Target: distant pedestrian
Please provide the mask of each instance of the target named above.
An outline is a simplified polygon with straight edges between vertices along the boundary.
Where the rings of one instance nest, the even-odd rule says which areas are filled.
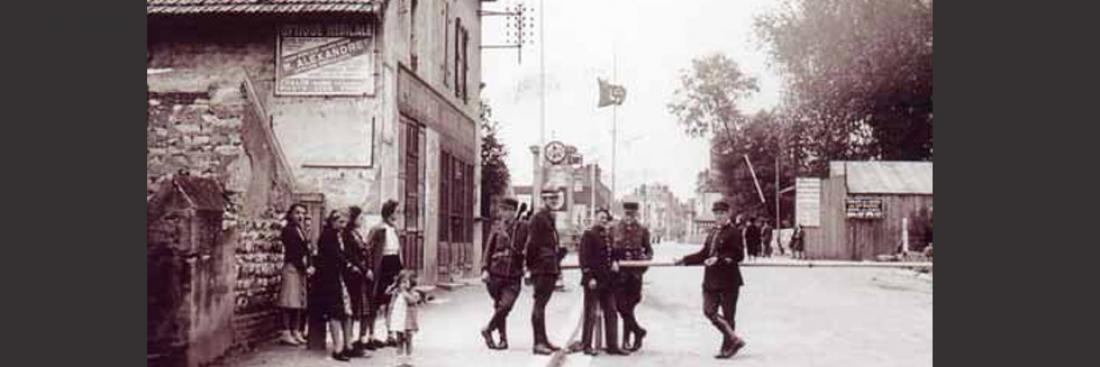
[[[743,241],[736,228],[730,219],[729,205],[722,200],[713,204],[712,211],[719,225],[711,229],[700,251],[676,260],[677,265],[705,265],[703,285],[703,309],[705,317],[723,334],[723,341],[717,359],[729,359],[747,344],[735,334],[735,322],[736,308],[740,287],[744,284],[738,264],[744,259]]]
[[[402,270],[396,278],[395,282],[385,292],[391,296],[390,311],[391,328],[395,331],[395,337],[399,366],[409,366],[412,353],[412,342],[413,336],[418,330],[417,310],[420,304],[425,303],[425,299],[415,288],[417,284],[415,272],[411,270]]]
[[[287,223],[282,229],[281,238],[284,251],[279,304],[284,310],[284,329],[280,341],[290,345],[301,345],[307,342],[301,331],[300,326],[305,318],[305,312],[307,305],[307,277],[313,273],[314,269],[310,264],[309,238],[303,228],[304,222],[307,217],[305,205],[297,203],[291,205],[285,216]]]
[[[763,249],[763,253],[765,257],[771,257],[773,252],[772,241],[773,235],[772,228],[767,220],[761,217],[758,220],[761,236],[761,244]],[[780,251],[782,255],[781,249],[780,247]]]
[[[381,214],[383,221],[371,230],[367,237],[369,262],[371,266],[371,272],[374,277],[372,294],[374,299],[370,303],[369,312],[367,318],[370,340],[366,345],[367,349],[374,349],[388,345],[394,347],[397,343],[387,320],[387,338],[385,342],[375,338],[376,322],[379,316],[389,315],[388,309],[391,296],[385,292],[393,283],[400,271],[405,268],[402,257],[401,242],[395,225],[397,218],[399,203],[394,200],[388,200],[382,205]]]
[[[333,358],[340,361],[350,361],[350,348],[351,326],[349,318],[351,314],[349,293],[347,291],[347,275],[351,269],[352,265],[345,256],[347,244],[343,240],[341,233],[348,224],[348,212],[341,210],[330,212],[318,241],[317,283],[318,299],[317,310],[323,319],[327,321],[333,344]]]
[[[755,223],[755,218],[750,216],[746,221],[744,225],[744,239],[750,255],[750,258],[754,259],[762,255],[761,236],[760,228]]]
[[[546,331],[545,308],[552,295],[561,272],[559,263],[561,258],[559,237],[556,227],[554,215],[552,210],[560,205],[561,199],[557,190],[543,189],[542,196],[544,205],[531,219],[529,224],[530,228],[525,247],[526,266],[531,275],[534,291],[534,302],[531,319],[533,335],[533,354],[548,355],[561,349],[550,342]]]
[[[524,221],[518,220],[516,212],[518,203],[514,198],[504,198],[498,206],[496,221],[491,230],[482,263],[482,279],[493,301],[494,312],[487,326],[480,330],[488,348],[499,350],[508,349],[507,328],[507,317],[521,291],[521,282],[524,272],[524,246],[527,234],[527,226]],[[492,337],[493,330],[498,331],[500,343],[495,342]]]
[[[805,235],[801,224],[796,224],[793,230],[791,237],[789,246],[791,250],[793,258],[798,259],[805,259],[804,250],[804,237]]]

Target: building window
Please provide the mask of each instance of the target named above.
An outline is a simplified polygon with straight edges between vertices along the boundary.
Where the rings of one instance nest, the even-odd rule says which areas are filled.
[[[409,14],[410,18],[409,43],[410,57],[410,63],[411,67],[414,72],[417,70],[418,64],[416,29],[417,10],[418,4],[418,0],[411,0],[410,5],[410,10]]]
[[[460,67],[462,64],[462,58],[464,54],[461,46],[462,25],[461,18],[456,18],[455,22],[454,43],[455,52],[454,61],[454,90],[456,98],[461,98],[462,85],[461,80],[462,75]]]
[[[466,29],[462,29],[462,64],[461,68],[462,74],[462,99],[464,103],[469,103],[468,88],[468,73],[469,69],[468,60],[469,38],[469,33]]]

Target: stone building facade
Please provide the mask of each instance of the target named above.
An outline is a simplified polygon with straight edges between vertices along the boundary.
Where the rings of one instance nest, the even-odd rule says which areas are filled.
[[[150,201],[181,175],[213,180],[221,187],[227,200],[218,246],[229,246],[234,266],[224,280],[233,285],[233,337],[228,345],[211,347],[209,354],[268,337],[275,323],[273,303],[282,255],[277,239],[282,213],[294,201],[308,203],[312,236],[316,238],[325,214],[334,209],[360,205],[373,223],[379,221],[381,203],[392,198],[402,203],[398,224],[409,265],[420,271],[422,284],[443,283],[472,272],[480,256],[480,226],[476,226],[480,176],[479,131],[476,126],[481,90],[479,0],[147,0],[148,30],[148,186]]]

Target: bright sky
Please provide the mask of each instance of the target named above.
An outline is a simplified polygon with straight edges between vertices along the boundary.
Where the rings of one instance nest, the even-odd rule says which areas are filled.
[[[778,0],[544,0],[546,8],[546,141],[558,140],[577,146],[587,163],[595,159],[604,170],[603,182],[611,184],[612,107],[597,108],[598,92],[597,77],[612,79],[614,59],[617,53],[617,82],[628,90],[625,101],[618,111],[617,196],[621,196],[644,182],[666,183],[681,200],[692,197],[697,173],[707,167],[707,139],[689,139],[666,108],[679,84],[679,70],[690,67],[692,58],[715,52],[725,53],[741,65],[742,70],[760,79],[761,92],[745,103],[749,113],[776,105],[780,98],[781,79],[767,67],[767,54],[759,48],[752,29],[753,16],[776,6]],[[530,146],[539,144],[539,33],[543,29],[535,28],[535,44],[523,47],[523,64],[518,64],[515,49],[489,49],[482,52],[482,71],[486,87],[482,95],[492,106],[495,119],[501,122],[501,138],[509,150],[508,164],[514,185],[531,184],[533,172]],[[485,45],[505,43],[505,17],[484,17],[483,40]],[[520,0],[482,3],[485,10],[502,10]],[[538,0],[521,0],[535,9],[536,24],[542,15]]]

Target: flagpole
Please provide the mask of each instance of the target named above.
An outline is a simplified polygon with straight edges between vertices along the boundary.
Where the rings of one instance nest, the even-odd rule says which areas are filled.
[[[616,198],[617,186],[616,178],[617,168],[616,164],[617,154],[617,115],[618,103],[613,103],[612,122],[612,177],[611,202],[613,203]],[[612,84],[617,86],[617,53],[616,46],[613,42],[613,67]]]

